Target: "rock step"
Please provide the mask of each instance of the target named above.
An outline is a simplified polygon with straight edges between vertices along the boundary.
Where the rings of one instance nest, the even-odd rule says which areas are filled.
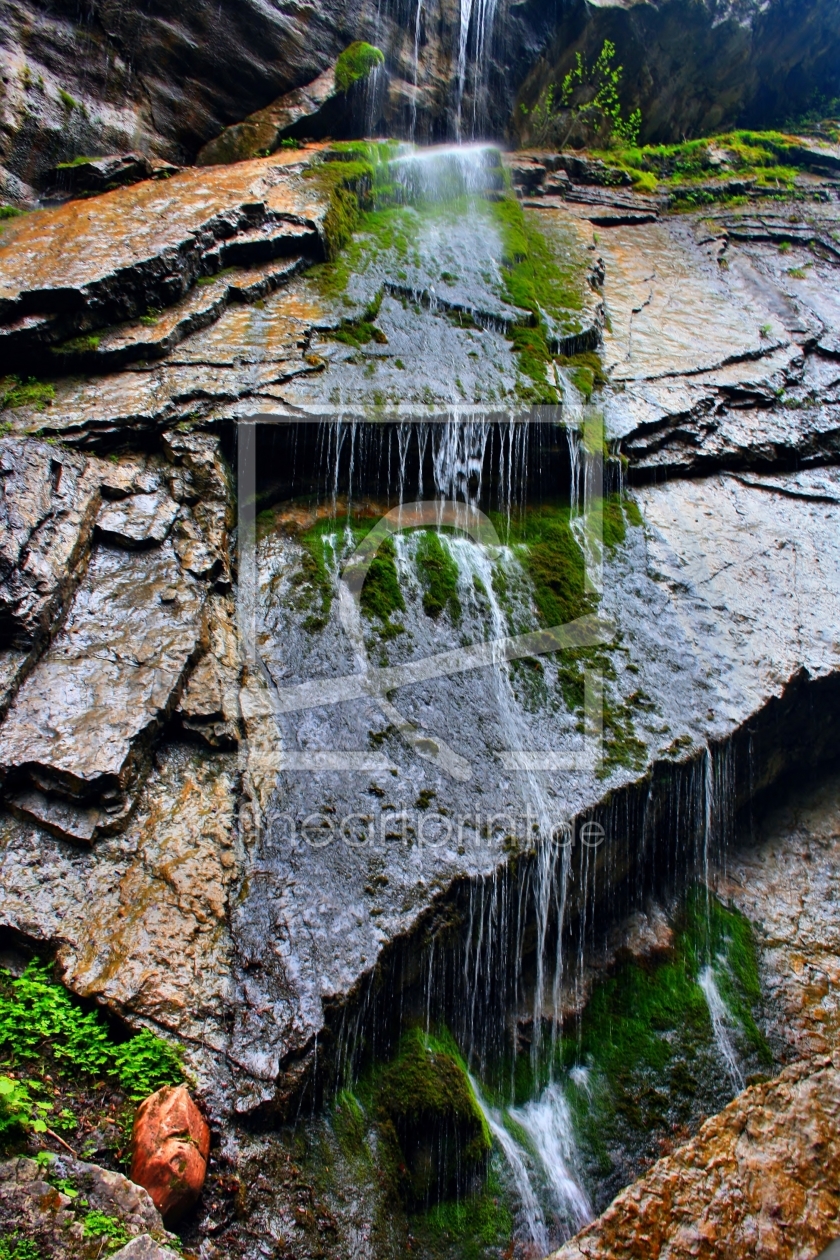
[[[0,374],[37,361],[42,370],[45,347],[60,347],[71,355],[95,348],[92,341],[73,344],[81,335],[86,340],[98,329],[140,318],[151,309],[163,309],[183,299],[197,280],[231,266],[252,266],[291,256],[323,257],[326,251],[326,220],[331,204],[330,190],[317,178],[306,178],[308,169],[320,158],[317,148],[303,153],[284,153],[227,167],[191,168],[165,181],[151,180],[20,217],[5,226],[2,244],[3,266],[0,278]]]
[[[263,298],[306,268],[310,261],[306,254],[297,254],[253,266],[233,270],[230,274],[218,273],[197,284],[180,303],[159,314],[152,312],[137,321],[108,330],[92,349],[68,354],[66,358],[95,371],[111,371],[133,361],[165,358],[184,338],[212,324],[233,301],[253,302]]]

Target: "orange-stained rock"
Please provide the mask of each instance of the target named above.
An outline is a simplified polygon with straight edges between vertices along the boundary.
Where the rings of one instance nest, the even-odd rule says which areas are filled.
[[[146,1189],[164,1219],[169,1222],[177,1220],[196,1200],[203,1186],[210,1146],[210,1130],[185,1086],[164,1087],[146,1099],[138,1108],[133,1127],[130,1179]]]

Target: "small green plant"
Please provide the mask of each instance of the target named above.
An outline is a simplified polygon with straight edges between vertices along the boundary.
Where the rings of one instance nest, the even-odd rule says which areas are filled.
[[[0,1236],[0,1260],[42,1260],[42,1254],[35,1243],[30,1240],[22,1238],[15,1234]]]
[[[159,308],[149,307],[144,315],[140,316],[139,322],[145,326],[154,326],[158,321],[162,312]]]
[[[91,1210],[86,1216],[83,1223],[83,1234],[84,1238],[102,1239],[108,1254],[129,1243],[131,1237],[122,1222],[98,1210]]]
[[[344,50],[337,59],[335,69],[335,79],[336,87],[339,92],[345,92],[357,81],[366,77],[379,66],[383,65],[385,61],[384,53],[378,48],[363,41],[355,41]]]
[[[29,1088],[24,1083],[5,1075],[0,1077],[0,1135],[18,1131],[46,1132],[47,1125],[32,1099]]]
[[[9,205],[0,205],[0,222],[8,220],[17,217],[23,213],[21,210],[16,207]]]
[[[529,117],[532,139],[538,144],[558,143],[562,149],[575,137],[579,141],[599,138],[609,143],[614,141],[633,146],[637,144],[642,119],[640,109],[636,108],[625,118],[620,104],[619,91],[624,67],[612,65],[616,54],[615,45],[606,38],[597,57],[591,67],[580,52],[576,53],[575,62],[562,81],[558,103],[556,86],[552,84],[545,89],[531,111],[523,104],[520,112]]]
[[[71,112],[80,107],[80,103],[68,92],[64,88],[59,88],[58,93],[59,98],[66,111]]]
[[[58,1069],[66,1073],[81,1072],[96,1076],[114,1076],[131,1099],[138,1101],[165,1084],[173,1084],[182,1081],[181,1052],[145,1029],[119,1044],[98,1011],[84,1011],[63,986],[52,978],[49,968],[33,960],[20,977],[14,978],[7,972],[0,971],[0,1049],[8,1050],[15,1062],[37,1059],[47,1052],[57,1061]]]
[[[771,335],[772,331],[772,325],[769,323],[764,323],[760,328],[760,335],[762,339],[769,339]]]
[[[300,148],[299,141],[292,137],[286,137],[281,140],[279,148],[283,150],[296,150]]]

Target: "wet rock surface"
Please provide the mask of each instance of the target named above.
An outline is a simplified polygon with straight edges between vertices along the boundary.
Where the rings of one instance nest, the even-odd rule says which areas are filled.
[[[1,440],[0,645],[7,713],[1,725],[0,921],[29,941],[54,952],[65,983],[134,1024],[161,1028],[185,1044],[187,1063],[214,1120],[225,1126],[221,1158],[251,1170],[261,1230],[283,1237],[287,1255],[340,1254],[365,1235],[360,1255],[394,1255],[408,1242],[396,1224],[388,1238],[368,1229],[364,1207],[329,1202],[287,1168],[274,1186],[257,1184],[259,1164],[286,1158],[272,1134],[245,1134],[237,1120],[274,1121],[296,1115],[317,1056],[328,1074],[378,1001],[411,1007],[428,973],[469,921],[489,926],[520,869],[527,900],[539,884],[526,854],[514,860],[509,828],[475,820],[477,790],[483,812],[521,816],[525,804],[516,755],[531,750],[542,800],[562,818],[607,818],[610,801],[646,800],[656,824],[688,797],[719,750],[754,733],[756,785],[739,768],[733,799],[741,803],[831,740],[832,688],[840,658],[840,510],[834,396],[840,307],[836,309],[835,202],[674,216],[625,190],[586,185],[610,202],[610,213],[659,217],[593,230],[592,208],[553,194],[533,197],[526,223],[537,225],[568,278],[569,305],[545,329],[555,354],[547,383],[564,419],[579,423],[584,397],[578,347],[562,338],[603,339],[604,383],[588,380],[607,416],[607,441],[626,458],[633,503],[605,552],[600,614],[613,625],[606,658],[607,760],[587,762],[578,709],[565,701],[559,662],[548,656],[507,675],[470,645],[511,633],[490,563],[467,539],[446,551],[457,563],[451,592],[431,603],[419,534],[394,544],[403,606],[389,623],[367,616],[348,637],[329,566],[314,586],[306,533],[324,524],[311,504],[290,503],[291,467],[275,456],[256,552],[258,662],[246,652],[232,560],[234,425],[264,412],[307,421],[336,407],[356,415],[360,471],[390,468],[391,484],[360,485],[368,518],[392,506],[388,496],[400,478],[404,499],[452,493],[480,474],[483,447],[445,449],[445,425],[405,439],[364,430],[363,415],[382,408],[518,408],[529,385],[514,338],[532,326],[504,283],[502,228],[484,203],[453,217],[433,207],[390,207],[391,237],[367,218],[342,286],[328,268],[309,269],[321,252],[326,204],[303,171],[306,153],[176,176],[37,214],[2,240],[20,267],[11,303],[29,293],[37,317],[71,288],[78,322],[118,318],[74,375],[56,380],[54,399],[7,408],[12,433]],[[792,1054],[829,1054],[835,1024],[833,941],[779,887],[813,890],[834,878],[822,864],[823,840],[797,839],[793,851],[816,873],[801,885],[778,871],[787,858],[738,854],[720,883],[720,895],[768,930],[763,977],[777,1029]],[[788,1177],[809,1157],[791,1136],[802,1108],[826,1118],[835,1105],[833,1068],[823,1066],[750,1096],[767,1121],[767,1156]],[[617,888],[637,875],[635,852],[617,823],[569,893],[570,922],[601,901],[608,876]],[[260,1240],[232,1223],[233,1212],[208,1206],[191,1226],[219,1255],[259,1255]],[[359,671],[392,670],[387,691],[365,690],[297,707],[291,693],[311,680],[342,681]],[[227,241],[273,250],[282,236],[290,256],[250,264],[245,256],[211,285],[184,287],[194,265],[220,271]],[[33,252],[86,220],[85,238],[52,274]],[[736,1120],[701,1135],[739,1178]],[[655,915],[638,927],[640,958],[671,948],[668,923]],[[153,208],[173,248],[158,255],[130,227]],[[543,1017],[532,976],[517,1014],[523,1036]],[[142,322],[147,273],[166,286],[167,309]],[[735,1229],[765,1229],[761,1205],[721,1218]],[[335,531],[330,563],[336,569],[359,541]],[[457,674],[425,672],[416,663],[443,651]],[[328,444],[319,451],[318,494],[330,498]],[[537,632],[525,597],[514,608],[517,631]],[[809,1198],[790,1228],[818,1235]],[[514,586],[521,579],[513,546],[497,562]],[[131,256],[117,259],[110,235],[119,224]],[[331,766],[331,756],[350,752],[353,775]],[[363,843],[367,815],[376,816],[377,845]],[[428,450],[425,485],[417,478],[417,448]],[[669,774],[685,798],[658,792]]]
[[[677,1153],[660,1161],[647,1177],[624,1192],[595,1224],[555,1254],[556,1260],[601,1256],[616,1260],[623,1257],[741,1257],[750,1253],[782,1258],[816,1254],[836,1236],[838,1209],[836,1183],[838,1155],[836,1131],[840,1099],[840,1073],[830,1059],[788,1068],[777,1081],[753,1086],[702,1127],[697,1136]]]
[[[129,1255],[156,1257],[155,1247],[164,1257],[174,1254],[166,1245],[172,1238],[164,1228],[160,1215],[146,1191],[121,1174],[64,1155],[54,1157],[46,1169],[31,1159],[17,1158],[0,1163],[0,1227],[5,1237],[30,1239],[45,1257],[65,1257],[69,1260],[87,1260],[100,1254],[109,1237],[101,1230],[97,1233],[97,1214],[115,1227],[122,1241],[139,1240]]]

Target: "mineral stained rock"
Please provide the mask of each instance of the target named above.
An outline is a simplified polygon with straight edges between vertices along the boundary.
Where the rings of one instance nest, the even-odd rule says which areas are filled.
[[[138,1109],[133,1126],[132,1141],[131,1179],[146,1189],[163,1218],[170,1223],[181,1217],[196,1201],[204,1183],[210,1146],[210,1129],[184,1086],[162,1088],[143,1102]]]
[[[658,1162],[645,1177],[620,1194],[604,1214],[551,1258],[557,1260],[638,1260],[641,1255],[652,1260],[741,1260],[749,1254],[779,1260],[817,1254],[836,1234],[840,1200],[837,1181],[840,1176],[840,1071],[836,1062],[828,1060],[791,1066],[777,1080],[749,1087],[718,1115],[707,1121],[692,1141]]]

